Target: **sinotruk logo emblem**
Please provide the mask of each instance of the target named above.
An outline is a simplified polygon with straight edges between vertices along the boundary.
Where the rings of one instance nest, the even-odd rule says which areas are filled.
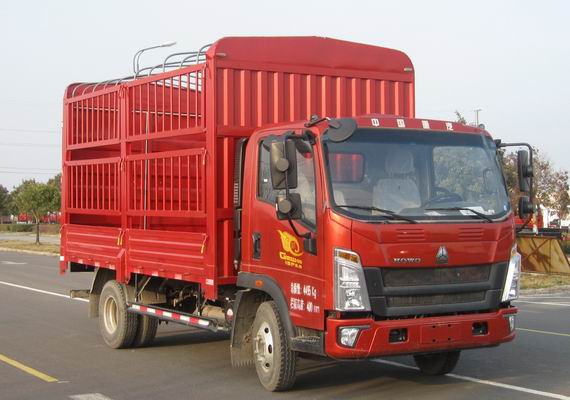
[[[445,246],[440,246],[440,247],[436,255],[436,263],[439,264],[447,264],[449,260],[449,258],[448,253]]]
[[[289,232],[278,230],[279,235],[281,240],[282,249],[279,253],[280,259],[287,265],[298,269],[302,269],[302,259],[298,258],[303,255],[300,244],[296,237],[289,233]]]

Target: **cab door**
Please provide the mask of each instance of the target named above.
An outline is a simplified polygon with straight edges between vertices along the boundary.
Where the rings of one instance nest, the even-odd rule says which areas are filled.
[[[249,238],[244,235],[242,241],[250,241],[244,248],[242,270],[271,277],[278,283],[288,304],[292,320],[295,325],[318,329],[323,329],[324,320],[323,277],[323,268],[319,261],[319,227],[320,219],[317,205],[322,201],[317,184],[315,153],[314,146],[297,146],[297,158],[298,184],[296,188],[290,188],[290,192],[300,194],[302,203],[302,218],[296,221],[278,220],[275,205],[276,197],[286,191],[273,189],[270,171],[270,146],[283,132],[253,136],[248,146],[248,155],[256,155],[250,159],[249,177],[245,183],[249,193],[245,193],[249,201],[244,206],[244,232],[249,232]],[[303,238],[296,235],[290,224],[293,224],[300,234],[311,233],[317,240],[317,254],[311,254],[304,249]]]

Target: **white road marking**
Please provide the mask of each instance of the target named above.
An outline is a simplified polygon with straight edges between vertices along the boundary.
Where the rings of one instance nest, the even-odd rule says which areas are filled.
[[[5,265],[25,265],[28,263],[24,262],[20,262],[6,261],[0,261],[0,264]]]
[[[77,301],[86,302],[90,301],[88,299],[78,298],[72,298],[68,295],[47,291],[35,288],[19,285],[8,282],[0,281],[0,284],[3,285],[17,288],[27,290],[38,293],[50,295],[63,298],[74,300]]]
[[[70,399],[75,400],[112,400],[112,399],[99,393],[90,393],[86,394],[80,394],[69,396]]]
[[[561,400],[570,400],[570,396],[563,395],[554,393],[541,391],[523,387],[487,380],[449,373],[445,375],[445,376],[465,381],[507,389],[534,395]],[[396,362],[380,359],[375,359],[374,362],[413,370],[417,370],[419,368]]]
[[[543,305],[555,306],[570,307],[570,304],[568,303],[547,302],[541,302],[529,301],[525,301],[517,300],[515,304],[518,303],[528,304]]]
[[[524,328],[517,328],[517,331],[524,331],[536,333],[546,334],[565,337],[570,337],[570,334],[565,333],[553,332],[549,331],[539,330]]]

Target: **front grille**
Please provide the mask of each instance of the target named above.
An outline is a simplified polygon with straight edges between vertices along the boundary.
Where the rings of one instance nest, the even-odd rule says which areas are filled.
[[[400,269],[390,268],[382,268],[382,277],[385,287],[406,286],[429,285],[454,284],[462,283],[483,282],[488,280],[491,269],[491,265],[484,265],[480,266],[454,267],[422,268],[405,268]]]
[[[482,301],[485,299],[485,291],[477,291],[479,292],[474,292],[451,294],[424,295],[412,296],[387,296],[387,303],[389,307],[405,307],[416,306],[439,305],[463,303]]]
[[[486,310],[497,308],[500,303],[502,288],[506,277],[507,263],[469,266],[444,266],[416,268],[404,268],[368,267],[364,268],[365,277],[373,314],[378,317],[442,314],[458,312]]]

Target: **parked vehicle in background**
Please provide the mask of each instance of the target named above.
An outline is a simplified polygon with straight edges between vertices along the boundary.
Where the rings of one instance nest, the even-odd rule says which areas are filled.
[[[514,339],[516,309],[511,303],[519,294],[520,260],[515,241],[514,219],[497,156],[497,148],[506,146],[484,130],[451,122],[415,118],[414,69],[410,59],[401,51],[325,38],[305,37],[225,38],[197,51],[166,59],[164,64],[139,70],[133,77],[96,83],[75,83],[66,89],[64,102],[61,271],[97,271],[91,289],[71,292],[90,299],[90,316],[97,317],[104,342],[115,349],[150,345],[155,335],[159,319],[215,331],[231,332],[231,359],[234,366],[254,363],[261,384],[269,390],[286,390],[294,384],[298,354],[313,354],[339,359],[358,359],[411,353],[421,371],[434,376],[452,371],[463,349],[494,346]],[[521,150],[519,160],[522,192],[531,192],[531,159]],[[523,214],[533,209],[526,196],[519,204]]]

